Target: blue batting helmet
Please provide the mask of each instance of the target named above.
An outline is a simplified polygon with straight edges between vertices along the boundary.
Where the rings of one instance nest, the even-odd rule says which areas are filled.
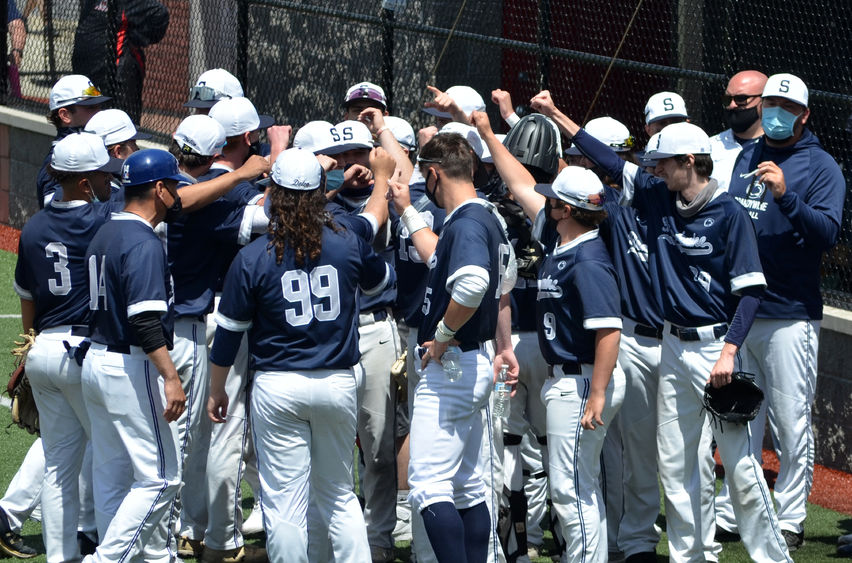
[[[125,187],[136,186],[159,180],[170,179],[178,181],[188,181],[188,177],[180,172],[177,159],[173,155],[166,151],[158,149],[144,149],[134,153],[125,160],[122,169],[122,182]]]

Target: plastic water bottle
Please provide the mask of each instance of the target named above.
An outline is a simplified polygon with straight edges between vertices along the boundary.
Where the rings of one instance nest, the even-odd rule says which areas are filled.
[[[450,345],[441,357],[441,363],[447,378],[451,383],[456,381],[462,376],[462,370],[460,364],[460,357],[461,351],[459,347]]]
[[[508,416],[510,408],[510,399],[511,389],[508,383],[506,383],[506,378],[509,367],[507,364],[502,364],[494,389],[495,397],[493,407],[494,414],[500,418]]]

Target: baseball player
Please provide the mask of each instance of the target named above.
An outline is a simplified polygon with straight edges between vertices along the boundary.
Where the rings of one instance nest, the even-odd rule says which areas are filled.
[[[379,86],[373,83],[367,82],[361,82],[350,87],[347,91],[342,106],[344,109],[344,120],[357,120],[363,111],[368,108],[377,108],[384,116],[388,116],[387,103],[387,99],[384,90]]]
[[[821,257],[838,239],[846,188],[841,169],[806,126],[810,116],[808,90],[802,79],[790,74],[777,74],[769,77],[762,94],[762,125],[765,135],[755,143],[743,147],[730,179],[729,193],[746,209],[756,230],[759,252],[769,286],[757,312],[757,318],[744,347],[745,364],[766,394],[765,410],[750,423],[754,455],[760,457],[766,410],[778,454],[780,467],[775,487],[775,498],[780,526],[791,552],[802,544],[807,499],[813,481],[814,441],[811,420],[811,408],[815,392],[820,321],[822,317],[822,300],[819,286]],[[739,515],[733,521],[724,501],[720,521],[723,527],[735,531],[735,524],[744,540],[747,532]]]
[[[664,489],[670,554],[678,560],[705,560],[701,501],[703,449],[709,447],[709,433],[704,430],[710,423],[702,409],[703,387],[708,382],[717,387],[728,383],[735,364],[735,357],[753,321],[765,282],[760,266],[754,232],[741,208],[710,179],[713,164],[709,156],[709,137],[698,127],[685,122],[666,126],[649,155],[656,160],[658,179],[617,157],[611,149],[595,140],[554,106],[549,92],[545,91],[532,98],[533,107],[548,114],[588,157],[622,185],[622,203],[629,202],[647,217],[651,284],[663,309],[664,325],[657,403],[657,445],[659,470]],[[720,432],[713,432],[729,479],[734,483],[734,506],[743,530],[743,542],[752,559],[764,561],[790,561],[789,554],[774,512],[765,482],[760,477],[760,465],[751,451],[751,434],[747,426],[727,424]]]
[[[444,92],[433,86],[427,86],[427,90],[435,96],[433,100],[425,103],[422,111],[435,117],[438,129],[453,121],[468,124],[470,114],[474,111],[485,111],[485,103],[481,95],[469,86],[457,85],[449,88]]]
[[[163,246],[153,229],[160,221],[174,219],[182,208],[176,185],[186,178],[180,174],[176,159],[165,151],[150,149],[132,154],[124,164],[122,175],[125,191],[125,210],[103,226],[93,238],[85,257],[89,273],[92,345],[83,364],[83,391],[92,426],[93,478],[101,544],[88,561],[115,561],[138,556],[143,550],[149,560],[170,558],[165,546],[148,542],[167,513],[180,485],[180,457],[173,423],[183,411],[186,400],[179,377],[167,352],[172,345],[172,286]]]
[[[217,317],[219,326],[211,355],[213,377],[208,411],[214,422],[224,422],[229,407],[224,382],[244,331],[249,331],[254,375],[250,412],[262,487],[262,507],[271,561],[309,561],[306,520],[308,489],[329,529],[335,561],[366,561],[370,555],[363,517],[351,483],[352,446],[357,418],[356,394],[362,377],[358,364],[356,321],[358,284],[365,293],[376,293],[395,280],[391,268],[360,238],[337,226],[324,211],[326,202],[322,189],[323,170],[315,157],[300,148],[282,152],[272,169],[272,182],[266,206],[272,222],[269,234],[242,249],[229,270]],[[377,151],[371,162],[379,182],[386,183],[395,167],[392,159]]]
[[[409,477],[412,508],[421,513],[437,561],[485,561],[493,532],[494,523],[485,504],[486,489],[480,452],[483,440],[491,441],[487,404],[492,382],[492,362],[482,345],[498,334],[496,364],[508,363],[513,384],[518,370],[511,348],[509,315],[504,313],[504,324],[498,333],[498,305],[515,281],[505,274],[513,259],[511,249],[497,214],[487,202],[477,199],[472,180],[472,147],[458,134],[437,135],[422,149],[418,158],[428,198],[448,212],[440,238],[434,236],[411,203],[405,186],[393,182],[390,194],[419,255],[431,265],[423,305],[423,320],[418,330],[416,355],[421,361],[415,363],[419,378],[413,399]],[[450,345],[458,347],[460,375],[458,380],[445,374],[441,359]]]
[[[139,150],[136,140],[146,140],[151,138],[150,134],[138,131],[130,118],[124,111],[116,109],[106,109],[98,112],[88,121],[83,130],[100,136],[105,144],[110,155],[115,158],[125,159],[133,153]]]
[[[518,202],[535,222],[534,234],[547,254],[539,270],[536,312],[539,344],[551,377],[538,388],[546,406],[547,464],[553,507],[559,516],[565,555],[569,560],[607,560],[606,521],[601,519],[600,456],[606,431],[624,399],[624,373],[615,367],[621,324],[615,272],[596,227],[607,217],[603,207],[603,185],[594,173],[574,166],[563,169],[552,184],[536,184],[535,178],[491,134],[486,114],[474,113],[473,118],[494,156],[499,171]]]
[[[644,109],[645,123],[645,132],[649,137],[659,132],[666,126],[671,124],[689,121],[689,117],[685,102],[680,95],[674,92],[663,91],[653,94],[648,100]]]
[[[27,359],[27,371],[39,410],[45,462],[44,481],[41,497],[43,534],[48,562],[59,562],[77,559],[80,555],[77,539],[77,518],[81,508],[78,481],[90,432],[89,418],[84,404],[80,377],[82,357],[74,354],[89,332],[88,269],[84,259],[89,242],[107,218],[89,202],[110,198],[110,174],[120,172],[122,161],[110,158],[100,137],[87,133],[75,133],[65,137],[56,144],[52,153],[49,171],[62,187],[62,200],[53,199],[46,208],[33,216],[22,230],[15,276],[15,288],[21,299],[23,330],[34,329],[38,335]]]
[[[69,134],[78,131],[83,128],[91,117],[100,110],[102,104],[111,98],[102,95],[87,77],[80,75],[68,75],[59,79],[51,90],[49,100],[50,113],[47,119],[56,127],[57,133],[54,144]],[[43,208],[50,200],[57,188],[57,184],[46,170],[51,158],[52,149],[46,156],[37,178],[37,196],[39,208]]]

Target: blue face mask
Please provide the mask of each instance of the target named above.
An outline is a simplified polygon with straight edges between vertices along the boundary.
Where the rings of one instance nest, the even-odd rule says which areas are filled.
[[[761,123],[765,133],[770,139],[781,141],[788,139],[794,135],[794,126],[797,120],[802,114],[795,115],[785,110],[779,106],[763,107]]]

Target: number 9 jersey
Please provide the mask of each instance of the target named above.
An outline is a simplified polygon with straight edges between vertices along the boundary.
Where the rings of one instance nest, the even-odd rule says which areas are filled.
[[[228,271],[216,319],[217,325],[234,332],[249,332],[251,360],[250,369],[262,371],[295,371],[328,368],[348,369],[359,363],[358,334],[358,304],[359,285],[364,294],[373,295],[395,283],[395,274],[385,261],[374,252],[366,241],[340,226],[337,232],[324,226],[322,236],[322,251],[318,260],[308,260],[301,267],[296,266],[291,248],[286,246],[281,264],[276,263],[276,254],[268,235],[254,241],[239,252]]]

